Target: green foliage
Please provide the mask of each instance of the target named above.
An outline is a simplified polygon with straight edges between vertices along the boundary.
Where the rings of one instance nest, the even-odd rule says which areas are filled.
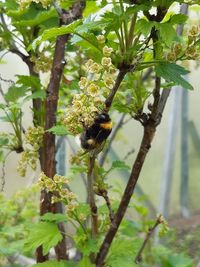
[[[172,251],[161,245],[160,245],[156,248],[154,248],[154,251],[156,263],[158,263],[162,264],[163,267],[193,267],[195,266],[192,260],[188,257],[181,253],[177,254],[176,253],[172,253]]]
[[[125,162],[117,160],[115,161],[113,161],[112,164],[111,168],[114,169],[116,169],[125,170],[123,169],[127,170],[128,169],[129,171],[130,167],[125,164]]]
[[[174,82],[174,83],[182,86],[183,88],[193,90],[193,89],[192,85],[183,78],[182,75],[186,75],[189,71],[178,65],[173,63],[160,63],[156,65],[155,69],[158,76],[163,77],[166,81],[170,81]]]
[[[46,30],[36,39],[34,41],[30,46],[29,44],[28,50],[32,49],[36,49],[36,47],[44,41],[51,40],[55,40],[56,37],[60,35],[74,33],[74,32],[76,28],[81,22],[83,20],[78,20],[66,26],[64,26],[57,28],[53,28]]]
[[[64,214],[58,213],[54,214],[56,213],[47,213],[42,216],[41,217],[41,221],[43,221],[55,223],[66,222],[67,220],[67,216]]]
[[[34,221],[37,217],[38,212],[37,209],[37,205],[35,193],[35,189],[31,188],[18,192],[9,199],[7,199],[1,192],[0,197],[0,256],[0,262],[4,255],[4,257],[13,255],[15,253],[24,253],[24,243],[27,237],[27,229],[28,225]]]
[[[126,263],[126,266],[129,267],[133,266],[135,267],[137,266],[134,261],[134,256],[138,250],[141,244],[139,240],[132,238],[125,237],[121,236],[123,237],[117,237],[113,243],[110,250],[106,263],[107,265],[105,266],[118,267],[123,266],[124,263]]]
[[[42,245],[43,249],[43,255],[45,255],[49,252],[50,248],[51,248],[58,244],[58,242],[62,240],[62,236],[56,224],[51,222],[38,222],[30,227],[30,232],[27,240],[25,244],[25,249],[26,251],[30,251],[34,250],[38,247]]]
[[[55,261],[51,260],[53,261],[47,261],[43,263],[39,263],[34,265],[31,266],[33,267],[74,267],[76,266],[74,262],[66,261]]]
[[[19,98],[24,97],[25,93],[26,95],[27,89],[28,88],[21,86],[22,87],[17,87],[13,85],[10,87],[9,88],[9,89],[7,93],[5,95],[5,100],[9,102],[16,102]]]
[[[10,124],[12,131],[0,134],[0,162],[4,162],[7,154],[11,151],[21,152],[25,149],[27,128],[23,125],[24,114],[23,107],[29,100],[33,117],[30,123],[43,128],[46,109],[49,103],[46,99],[48,93],[49,76],[56,75],[59,68],[53,59],[55,48],[55,40],[60,36],[68,34],[68,39],[64,53],[64,57],[67,62],[60,62],[65,65],[60,83],[58,113],[55,106],[55,115],[58,123],[53,127],[47,130],[50,134],[65,136],[69,134],[60,117],[68,118],[71,110],[72,127],[77,128],[76,134],[82,132],[89,126],[93,124],[96,114],[104,109],[104,102],[112,91],[116,81],[117,73],[122,70],[127,72],[114,98],[110,112],[124,114],[132,118],[143,119],[142,114],[149,118],[147,109],[151,110],[155,89],[154,79],[156,75],[167,82],[161,84],[161,90],[174,85],[179,85],[185,89],[193,90],[192,86],[184,76],[190,72],[181,66],[183,61],[197,58],[200,43],[198,29],[194,27],[191,35],[178,36],[176,29],[177,25],[187,23],[188,17],[182,14],[173,13],[166,10],[174,3],[200,4],[199,0],[190,1],[156,0],[152,1],[144,0],[136,4],[131,1],[86,1],[86,6],[81,19],[71,21],[70,25],[61,25],[59,12],[64,12],[63,16],[69,16],[68,10],[77,1],[55,1],[47,3],[43,0],[35,1],[23,1],[5,0],[0,6],[2,12],[0,28],[1,49],[17,54],[27,65],[31,75],[18,75],[15,82],[11,83],[3,93],[4,102],[0,104],[0,108],[3,114],[0,120]],[[71,200],[66,207],[67,214],[59,214],[47,213],[38,220],[31,192],[27,189],[25,194],[8,200],[0,195],[0,252],[7,257],[16,253],[24,253],[29,256],[38,247],[42,245],[44,256],[63,239],[58,227],[58,223],[64,222],[73,227],[72,238],[73,244],[80,251],[82,258],[78,263],[52,260],[34,265],[36,267],[42,266],[57,267],[67,266],[76,267],[92,267],[91,258],[96,255],[112,220],[111,213],[117,210],[120,199],[109,193],[114,192],[121,197],[123,190],[110,184],[109,175],[117,170],[119,178],[129,176],[130,168],[125,161],[120,158],[107,163],[106,167],[94,163],[94,183],[91,189],[95,196],[98,213],[98,234],[93,237],[90,220],[93,211],[89,204],[77,200],[73,202],[74,196],[70,188],[64,188],[64,183],[55,183],[47,177],[44,188],[53,195],[52,202],[67,198]],[[130,218],[124,218],[105,262],[105,266],[110,267],[127,266],[136,266],[134,259],[143,241],[144,237],[155,222],[148,219],[148,211],[142,199],[133,198],[129,206]],[[175,254],[173,248],[167,249],[160,246],[155,247],[150,241],[144,253],[142,267],[159,265],[163,267],[194,267],[191,259],[180,253]],[[72,159],[72,163],[67,170],[67,175],[77,177],[81,175],[82,179],[89,175],[88,158],[94,151],[87,153],[80,151]],[[38,149],[34,158],[27,154],[30,165],[34,163],[35,169],[37,160],[42,154],[42,144],[33,143]],[[148,14],[152,7],[160,9],[166,13],[162,21]],[[160,231],[167,237],[169,233],[166,225],[162,224]],[[61,198],[59,200],[52,188],[52,184],[56,185]],[[97,86],[93,86],[93,90],[89,91],[89,85],[98,81]],[[90,113],[95,114],[88,125],[82,122],[89,121]],[[175,46],[181,49],[173,55]],[[138,220],[132,220],[133,214],[137,214]],[[91,68],[91,64],[98,67],[94,72]],[[106,89],[106,77],[110,83]],[[145,78],[146,70],[151,72]],[[76,109],[72,110],[75,101]],[[44,72],[48,80],[42,76]],[[74,143],[72,149],[77,150]],[[83,95],[86,100],[81,102]],[[40,137],[43,142],[43,132]],[[20,163],[24,164],[24,157]],[[112,51],[106,53],[106,49]],[[88,107],[92,106],[91,112]]]
[[[83,257],[81,261],[78,263],[77,267],[86,267],[84,266],[91,267],[95,267],[95,264],[92,264],[89,258],[90,257]]]
[[[69,134],[69,133],[66,128],[65,126],[61,125],[57,125],[53,127],[47,130],[47,131],[59,136],[61,136],[65,135],[65,136]]]

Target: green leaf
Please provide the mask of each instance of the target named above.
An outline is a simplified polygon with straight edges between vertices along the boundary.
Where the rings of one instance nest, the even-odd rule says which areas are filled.
[[[80,42],[86,41],[86,45],[85,49],[87,50],[89,45],[91,46],[94,51],[95,48],[95,52],[96,54],[96,49],[98,50],[102,50],[99,48],[99,44],[96,37],[93,33],[84,33],[78,34],[80,33],[74,33],[78,35],[76,35],[72,38],[71,42],[73,43],[71,44],[75,44],[79,43],[82,47],[85,46]]]
[[[73,165],[70,169],[71,172],[75,174],[76,173],[81,173],[87,171],[87,168],[83,166],[79,165]]]
[[[69,135],[69,133],[64,125],[58,125],[54,126],[46,131],[53,133],[55,135],[61,135],[59,136],[65,135]]]
[[[128,170],[131,168],[129,166],[125,164],[125,162],[117,160],[115,161],[113,161],[112,164],[112,168],[117,169],[124,169]]]
[[[169,23],[156,23],[155,26],[156,28],[159,32],[161,38],[166,45],[170,47],[171,46],[173,41],[176,40],[177,36],[177,34],[175,30],[171,24]]]
[[[77,267],[95,267],[95,264],[92,264],[89,258],[90,257],[83,257],[81,261],[79,262]]]
[[[102,29],[109,25],[109,22],[108,22],[104,20],[98,21],[91,20],[89,21],[88,21],[78,26],[76,30],[79,33],[83,33],[83,32],[87,33],[88,31]]]
[[[46,97],[46,91],[42,90],[39,90],[35,92],[28,96],[24,99],[24,102],[28,101],[32,99],[40,99],[44,100]]]
[[[153,22],[148,21],[145,19],[139,19],[137,22],[135,27],[136,33],[141,33],[145,36],[147,36],[150,32],[155,23]]]
[[[97,12],[100,8],[99,5],[98,7],[96,1],[86,1],[86,6],[83,12],[83,16],[84,18],[90,15],[91,14],[93,14]]]
[[[163,77],[166,81],[170,81],[173,82],[178,85],[181,85],[183,88],[193,90],[193,89],[192,85],[183,78],[182,75],[189,73],[189,71],[178,65],[174,63],[160,63],[155,66],[155,69],[156,73],[159,77]]]
[[[8,137],[0,137],[0,147],[2,147],[8,144],[9,142],[9,141]]]
[[[79,248],[81,252],[82,252],[84,256],[88,256],[92,253],[94,253],[98,252],[97,240],[93,239],[88,239],[87,242],[84,243],[84,245],[83,247],[81,243],[81,246]],[[81,266],[83,266],[82,264]]]
[[[39,12],[33,19],[29,19],[17,21],[15,24],[17,26],[31,26],[31,27],[42,24],[42,23],[51,18],[56,17],[57,17],[57,13],[55,9],[50,9],[50,10]]]
[[[47,213],[42,216],[41,215],[41,220],[44,221],[52,222],[57,223],[67,221],[67,216],[64,214],[58,213],[54,214],[56,213],[49,213],[51,212]]]
[[[28,51],[32,49],[35,50],[37,46],[43,42],[44,41],[55,39],[58,36],[71,33],[75,33],[74,32],[76,28],[82,22],[81,18],[80,20],[75,21],[72,23],[66,26],[58,27],[60,28],[55,27],[44,31],[42,35],[35,39],[32,44],[31,43],[27,49]]]
[[[18,79],[16,83],[19,84],[26,86],[32,89],[35,89],[40,90],[41,88],[40,79],[38,77],[30,75],[31,76],[27,75],[17,75]]]
[[[169,252],[166,253],[162,253],[164,254],[160,256],[160,260],[162,264],[163,267],[194,267],[194,265],[191,259],[188,258],[182,254],[172,255],[171,256]]]
[[[28,90],[27,87],[23,86],[19,87],[17,87],[13,85],[10,87],[9,87],[8,91],[5,95],[5,100],[9,102],[15,102],[20,98],[25,96]]]
[[[78,217],[82,214],[84,214],[85,217],[86,215],[86,217],[90,215],[90,208],[88,204],[84,203],[79,203],[76,209],[76,210]]]
[[[5,104],[1,103],[0,104],[0,109],[5,109],[7,106]]]
[[[171,16],[169,22],[174,25],[175,24],[181,24],[185,23],[188,18],[188,16],[184,14],[175,14]]]
[[[31,227],[29,235],[27,240],[25,244],[25,250],[28,251],[34,250],[38,247],[42,245],[43,247],[43,255],[46,255],[52,247],[56,246],[58,243],[58,242],[62,240],[62,236],[56,224],[49,222],[39,222]]]
[[[76,263],[69,261],[58,261],[52,260],[54,261],[48,261],[41,263],[37,263],[39,264],[32,265],[32,267],[76,267]]]
[[[192,261],[192,260],[188,258],[181,254],[176,254],[178,255],[169,255],[168,258],[169,263],[170,261],[171,266],[182,267],[191,267],[193,266]]]
[[[110,249],[106,263],[109,265],[107,266],[115,267],[119,267],[124,266],[124,263],[126,263],[126,267],[135,267],[139,266],[135,264],[134,261],[134,257],[140,246],[141,242],[137,240],[132,238],[133,239],[126,237],[123,236],[116,238],[112,244]]]

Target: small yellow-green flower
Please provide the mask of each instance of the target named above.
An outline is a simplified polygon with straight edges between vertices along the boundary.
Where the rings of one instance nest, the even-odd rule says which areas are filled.
[[[112,64],[111,58],[109,57],[103,57],[101,61],[102,66],[107,67],[111,66]]]
[[[182,45],[179,43],[178,43],[174,45],[173,47],[173,51],[177,56],[182,50]]]
[[[51,199],[51,203],[53,204],[59,202],[60,202],[60,201],[59,197],[55,196],[52,196]]]
[[[83,102],[81,101],[76,101],[73,105],[75,110],[80,110],[83,106]]]
[[[88,84],[88,81],[86,77],[81,77],[79,83],[78,84],[80,88],[80,89],[84,89]]]
[[[68,194],[68,198],[70,201],[76,199],[77,197],[73,192],[69,192]]]
[[[198,53],[195,46],[189,46],[188,48],[187,46],[187,50],[186,48],[185,54],[189,59],[193,59],[194,60],[198,58]]]
[[[90,66],[95,62],[91,59],[89,59],[85,64],[86,69],[89,70]]]
[[[110,66],[108,70],[108,73],[111,74],[115,74],[117,71],[117,69],[112,66]]]
[[[89,68],[89,72],[94,73],[98,73],[100,71],[101,67],[98,63],[94,63],[92,64],[91,64]]]
[[[54,174],[53,181],[54,179],[55,183],[64,184],[68,183],[69,181],[70,180],[66,179],[66,177],[56,174],[55,176]]]
[[[107,57],[109,57],[113,51],[113,49],[108,47],[109,46],[104,46],[103,49],[103,55]]]
[[[81,221],[85,221],[86,220],[86,216],[82,213],[80,213],[79,218]]]
[[[45,186],[48,191],[52,191],[56,190],[56,186],[53,180],[49,178],[45,181]]]
[[[96,37],[99,43],[101,44],[105,43],[105,36],[103,35],[99,35]]]
[[[62,199],[66,198],[67,200],[68,196],[69,190],[64,188],[62,189],[61,189],[59,193],[61,198],[64,198]]]
[[[87,92],[90,96],[94,97],[98,95],[99,93],[99,86],[95,85],[96,84],[92,83],[87,87]]]
[[[104,82],[107,88],[108,87],[109,89],[113,89],[112,88],[115,82],[111,76],[107,76],[104,80]]]
[[[189,31],[189,35],[191,36],[195,36],[195,37],[199,35],[200,34],[200,30],[199,26],[195,25],[193,25],[191,29]]]
[[[166,55],[166,59],[171,62],[174,62],[176,59],[176,54],[174,52],[170,52]]]
[[[77,204],[75,203],[69,203],[67,206],[67,211],[69,212],[74,211],[75,207],[76,209]]]

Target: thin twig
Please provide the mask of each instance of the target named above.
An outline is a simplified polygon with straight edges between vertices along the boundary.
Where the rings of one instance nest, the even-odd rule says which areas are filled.
[[[89,156],[88,173],[87,180],[88,178],[88,197],[91,213],[91,234],[92,238],[96,237],[96,236],[98,232],[98,220],[97,207],[95,201],[95,195],[93,185],[94,187],[94,180],[93,173],[95,162],[95,156],[93,155],[94,156]]]
[[[141,246],[141,247],[138,252],[135,258],[135,263],[138,264],[136,263],[141,263],[142,261],[142,254],[144,250],[147,243],[155,230],[159,224],[163,223],[163,220],[162,215],[159,215],[154,225],[148,229],[148,232],[147,232],[144,240]]]
[[[105,189],[103,193],[102,192],[102,197],[103,197],[106,203],[109,213],[110,222],[112,223],[114,216],[113,210],[112,209],[110,200],[108,196],[108,193]]]
[[[15,84],[15,82],[13,80],[9,79],[5,79],[1,77],[1,74],[0,76],[0,80],[7,83]],[[1,91],[1,93],[2,93],[2,92]]]
[[[124,155],[123,161],[127,160],[127,158],[135,152],[135,149],[134,148],[132,149],[126,153],[125,157]]]

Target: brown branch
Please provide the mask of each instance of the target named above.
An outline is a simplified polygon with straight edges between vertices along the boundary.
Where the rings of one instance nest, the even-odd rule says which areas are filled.
[[[71,36],[67,33],[66,35],[58,36],[56,42],[50,80],[47,90],[47,96],[45,104],[45,131],[52,127],[56,124],[56,116],[58,101],[58,97],[60,83],[65,63],[64,58],[66,41],[67,42]],[[55,158],[56,150],[55,139],[55,135],[51,133],[46,131],[44,136],[43,161],[42,169],[47,176],[51,178],[55,175],[56,171],[56,165]],[[72,7],[68,11],[64,11],[60,20],[60,25],[69,24],[73,21],[78,19],[82,17],[82,12],[85,6],[85,1],[76,1]],[[50,199],[51,199],[51,195],[44,191],[41,192],[41,197],[40,214],[42,215],[50,211],[55,212],[59,212],[61,203],[52,205]],[[66,248],[65,236],[63,235],[62,241],[56,246],[55,251],[57,255],[58,260],[63,259],[67,259]],[[43,256],[41,246],[37,250],[37,262],[43,262],[47,260],[49,256]],[[64,233],[64,228],[63,230],[60,225],[60,230]]]
[[[136,263],[141,263],[142,261],[142,254],[144,250],[147,243],[155,230],[159,224],[163,223],[163,220],[162,215],[159,215],[154,225],[148,229],[148,232],[147,232],[144,240],[141,246],[141,247],[138,252],[135,258],[135,263],[138,264]]]
[[[105,259],[110,247],[113,240],[118,230],[120,224],[124,216],[133,193],[137,182],[146,157],[149,150],[156,131],[156,127],[160,122],[164,108],[170,92],[164,93],[167,89],[164,89],[161,96],[158,101],[158,99],[154,97],[153,110],[153,120],[151,116],[152,112],[151,112],[150,116],[144,125],[144,132],[140,148],[134,163],[132,169],[127,185],[125,189],[119,206],[112,223],[106,235],[98,253],[96,259],[96,267],[103,267]],[[186,13],[188,8],[183,8],[184,4],[181,7],[181,13]],[[155,88],[161,83],[157,79]],[[157,109],[154,108],[157,107]]]
[[[123,218],[131,198],[141,170],[144,163],[144,161],[149,150],[150,149],[152,140],[153,140],[156,129],[154,125],[152,125],[149,120],[149,124],[147,124],[144,128],[144,133],[141,144],[140,148],[135,161],[133,165],[129,180],[126,187],[121,200],[120,204],[109,229],[101,246],[98,254],[96,258],[96,266],[99,267],[103,266],[105,258],[108,252],[109,248]]]
[[[101,195],[104,199],[106,203],[109,213],[110,222],[112,223],[114,216],[114,215],[111,205],[110,199],[109,199],[107,190],[103,190],[103,193],[102,191]]]
[[[90,207],[91,213],[91,236],[92,238],[96,237],[96,236],[98,232],[98,217],[97,208],[95,200],[94,187],[94,178],[93,173],[95,161],[95,156],[93,155],[94,156],[89,156],[88,173],[87,177],[88,181],[88,187],[87,185],[88,193],[88,199]]]

